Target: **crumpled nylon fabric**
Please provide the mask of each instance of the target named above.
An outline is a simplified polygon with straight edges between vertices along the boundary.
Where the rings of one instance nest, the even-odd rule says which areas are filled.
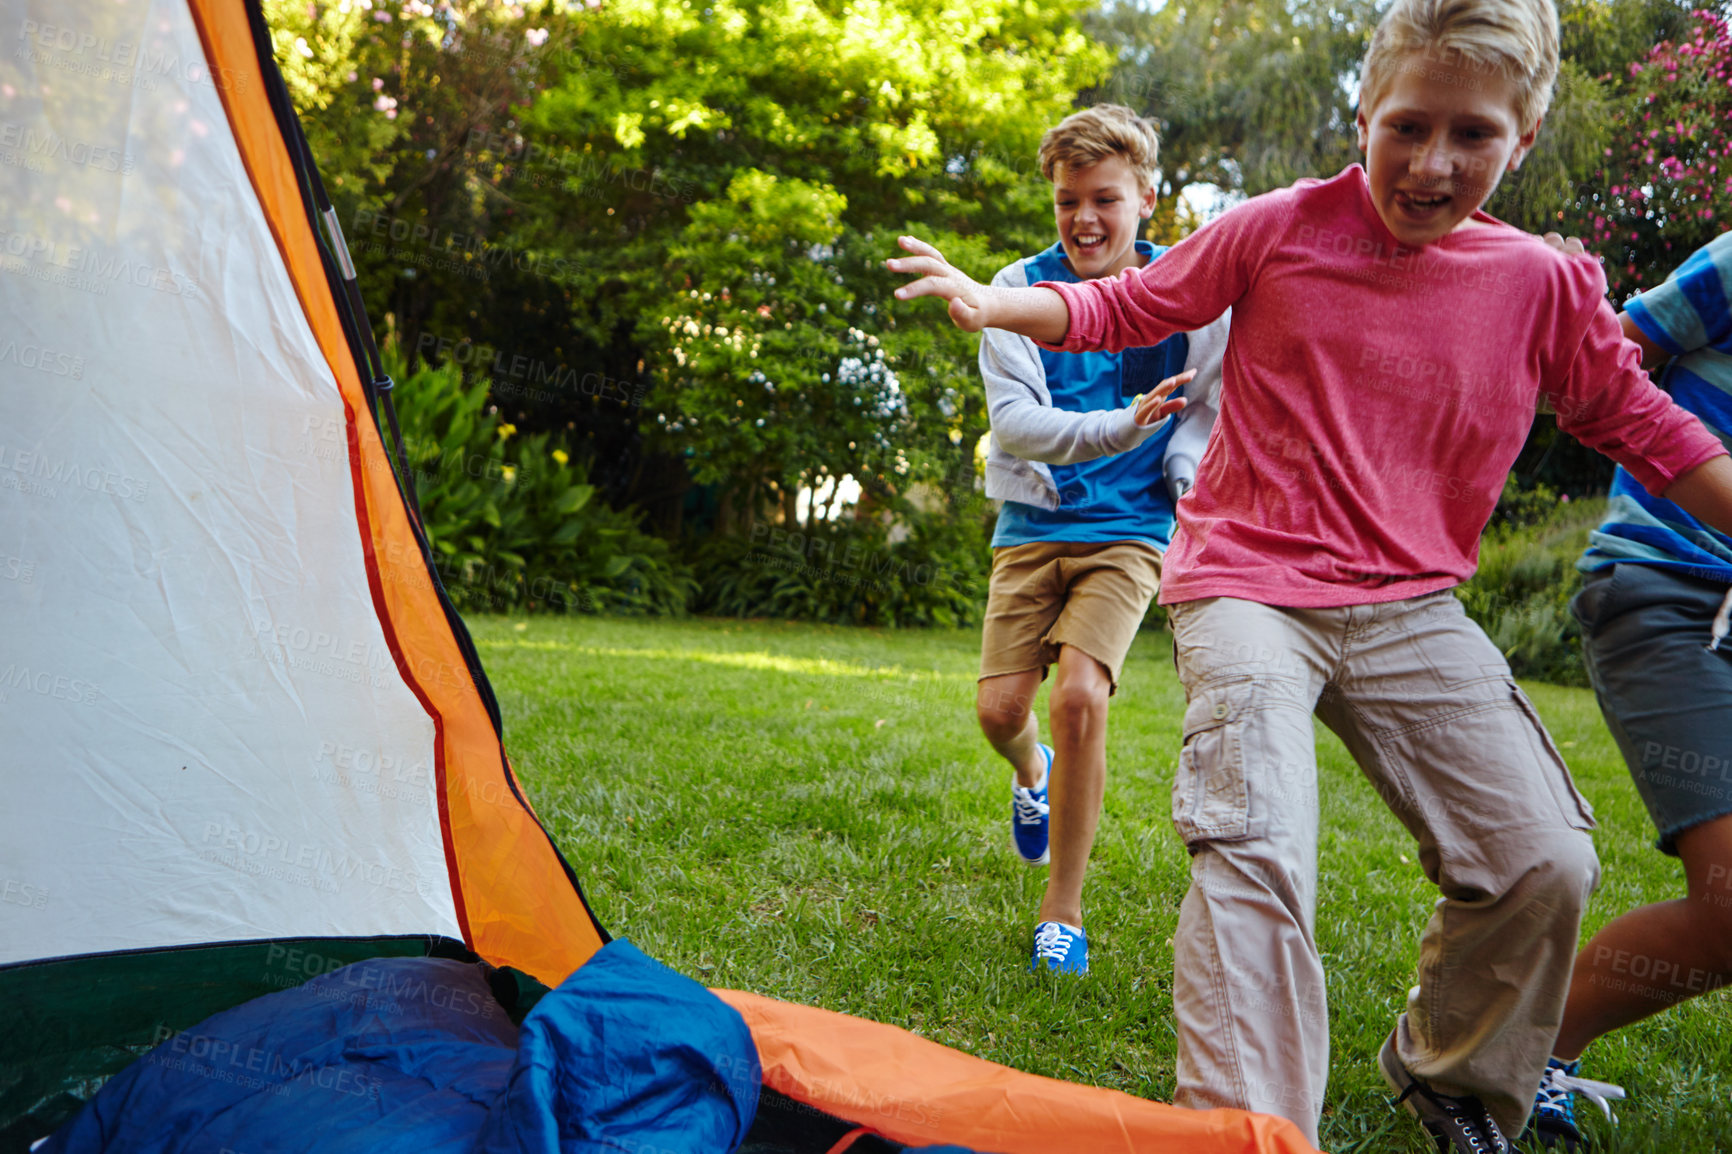
[[[500,1008],[479,965],[429,958],[378,959],[346,967],[220,1013],[158,1045],[104,1085],[75,1118],[38,1147],[39,1154],[441,1154],[618,1154],[622,1151],[691,1154],[736,1151],[752,1124],[758,1101],[757,1053],[742,1016],[706,990],[618,939],[541,1000],[517,1028]]]

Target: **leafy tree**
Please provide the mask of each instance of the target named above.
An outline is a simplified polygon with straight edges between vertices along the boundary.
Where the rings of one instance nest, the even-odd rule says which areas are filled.
[[[1592,216],[1607,187],[1603,159],[1614,129],[1614,109],[1621,99],[1618,79],[1633,61],[1642,60],[1654,45],[1680,33],[1688,26],[1689,4],[1670,0],[1565,0],[1560,9],[1560,67],[1557,86],[1536,146],[1517,173],[1506,176],[1488,210],[1516,226],[1536,233],[1557,230],[1591,236],[1582,223]]]
[[[973,366],[973,343],[931,310],[889,306],[891,281],[878,266],[902,231],[934,236],[983,277],[1016,255],[1051,244],[1050,193],[1029,171],[1040,133],[1068,111],[1077,88],[1100,77],[1106,59],[1075,27],[1077,4],[887,2],[869,6],[789,0],[728,0],[708,5],[623,1],[577,17],[558,77],[495,150],[491,188],[521,208],[513,241],[528,252],[590,250],[559,277],[575,302],[570,323],[590,347],[620,350],[654,386],[645,409],[646,449],[729,489],[724,521],[747,524],[770,507],[791,515],[797,489],[848,473],[893,507],[919,483],[961,494],[941,481],[966,466],[987,421]]]
[[[897,533],[915,533],[927,557],[976,540],[985,509],[978,487],[974,446],[988,425],[974,367],[974,342],[933,311],[892,304],[893,278],[881,266],[900,232],[922,232],[979,275],[1051,242],[1050,192],[1033,167],[1039,134],[1070,110],[1076,91],[1102,77],[1108,59],[1077,27],[1084,1],[954,0],[728,0],[707,4],[645,0],[503,3],[498,0],[265,0],[278,56],[336,200],[374,317],[410,358],[462,369],[470,385],[491,377],[484,416],[532,430],[558,430],[573,460],[613,504],[646,501],[671,532],[690,477],[723,488],[722,528],[745,529],[765,514],[793,517],[797,491],[851,475],[864,486],[862,539],[907,552]],[[884,603],[872,612],[917,621],[929,611]]]
[[[478,147],[545,83],[553,37],[567,34],[564,7],[550,0],[505,5],[493,0],[339,0],[335,4],[264,0],[276,55],[339,213],[372,311],[397,329],[412,357],[421,346],[420,332],[445,300],[471,305],[477,292],[521,269],[524,256],[498,244],[503,224],[493,206],[477,193]]]
[[[1306,176],[1331,175],[1358,158],[1353,132],[1355,77],[1376,17],[1372,0],[1209,0],[1199,4],[1168,4],[1155,9],[1122,0],[1109,4],[1084,22],[1090,34],[1114,51],[1117,63],[1109,80],[1087,93],[1092,100],[1116,100],[1156,120],[1162,131],[1160,196],[1170,204],[1187,185],[1204,183],[1251,196]],[[1188,229],[1175,210],[1168,210],[1177,234],[1155,237],[1172,241]]]

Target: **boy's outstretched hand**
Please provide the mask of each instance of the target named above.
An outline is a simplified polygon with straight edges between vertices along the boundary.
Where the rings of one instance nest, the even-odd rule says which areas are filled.
[[[1138,425],[1146,428],[1156,424],[1185,407],[1185,398],[1168,399],[1175,389],[1187,383],[1196,376],[1196,370],[1188,370],[1177,375],[1164,379],[1154,390],[1140,396],[1135,403],[1135,420]]]
[[[907,300],[930,295],[947,300],[949,316],[960,329],[977,333],[988,326],[1022,334],[1054,346],[1065,341],[1069,324],[1069,311],[1060,294],[1046,287],[1016,288],[983,286],[949,264],[935,247],[910,235],[899,237],[899,245],[913,256],[885,260],[886,267],[894,272],[916,275],[920,278],[895,290],[896,299]]]
[[[919,279],[894,290],[898,299],[909,300],[930,294],[947,300],[949,316],[960,329],[976,333],[989,325],[986,298],[989,290],[949,264],[935,247],[912,236],[899,237],[900,247],[914,256],[885,260],[886,267],[894,272],[919,275]]]

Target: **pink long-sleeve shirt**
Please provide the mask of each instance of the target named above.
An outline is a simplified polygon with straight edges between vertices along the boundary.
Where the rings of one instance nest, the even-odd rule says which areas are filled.
[[[1232,307],[1219,419],[1166,558],[1160,601],[1167,604],[1223,595],[1293,607],[1343,606],[1401,599],[1454,586],[1476,568],[1479,540],[1530,428],[1541,393],[1552,400],[1562,429],[1621,464],[1652,493],[1725,448],[1648,379],[1606,299],[1604,274],[1591,256],[1565,257],[1539,240],[1480,212],[1471,224],[1419,249],[1402,247],[1377,216],[1363,170],[1355,164],[1328,181],[1309,180],[1247,201],[1195,233],[1157,261],[1114,278],[1042,285],[1061,293],[1071,315],[1062,350],[1121,349],[1201,327]]]

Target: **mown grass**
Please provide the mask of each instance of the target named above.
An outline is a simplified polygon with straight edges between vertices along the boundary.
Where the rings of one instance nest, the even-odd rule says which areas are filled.
[[[1174,1087],[1170,940],[1186,878],[1186,856],[1167,818],[1182,699],[1164,631],[1140,634],[1111,712],[1108,797],[1086,897],[1093,974],[1080,982],[1027,973],[1025,959],[1044,871],[1023,867],[1008,848],[1006,770],[981,739],[971,713],[979,637],[975,631],[883,631],[784,623],[490,618],[471,621],[506,717],[506,744],[540,814],[575,868],[602,923],[677,969],[701,980],[870,1017],[1024,1070],[1169,1101]],[[1419,931],[1434,899],[1408,839],[1330,733],[1318,729],[1323,816],[1319,937],[1330,975],[1333,1069],[1322,1140],[1330,1151],[1428,1151],[1412,1121],[1392,1111],[1372,1061],[1411,984]],[[1595,1044],[1584,1073],[1623,1084],[1631,1093],[1618,1128],[1598,1127],[1610,1152],[1732,1149],[1732,1037],[1725,995],[1709,995]],[[1631,905],[1683,894],[1680,867],[1651,849],[1652,828],[1588,691],[1528,685],[1602,822],[1597,838],[1605,879],[1591,909],[1588,932]]]

